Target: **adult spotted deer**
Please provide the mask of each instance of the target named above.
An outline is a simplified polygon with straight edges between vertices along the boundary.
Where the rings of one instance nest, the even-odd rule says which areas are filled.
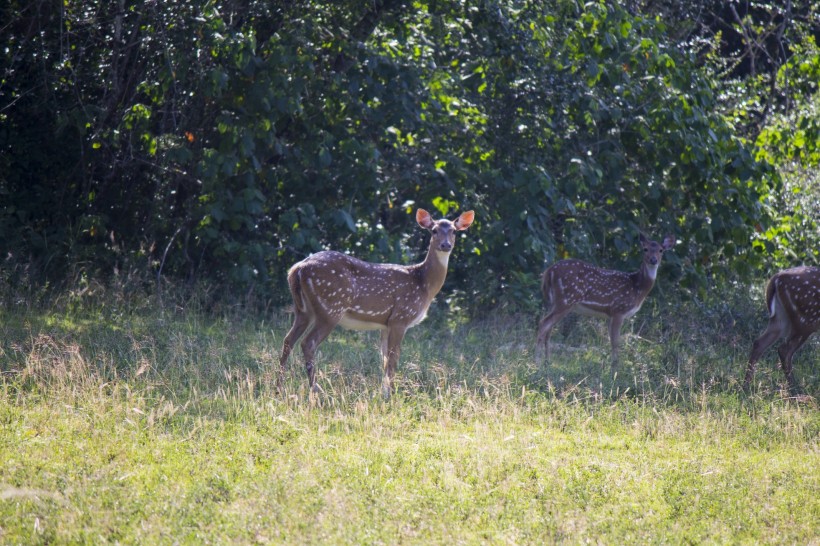
[[[284,373],[284,366],[296,342],[307,332],[301,344],[310,387],[317,391],[315,372],[315,355],[317,348],[338,324],[347,329],[381,331],[381,351],[384,369],[382,387],[385,397],[390,396],[395,372],[400,354],[400,346],[407,330],[424,319],[429,306],[443,285],[447,272],[449,258],[455,242],[456,232],[465,230],[473,223],[474,211],[463,212],[455,221],[433,219],[427,211],[418,208],[416,216],[417,223],[432,234],[429,248],[425,261],[414,265],[374,264],[334,251],[323,251],[312,255],[294,265],[288,272],[288,283],[294,302],[295,314],[294,323],[284,339],[280,362],[280,373]]]
[[[791,390],[796,391],[797,387],[792,368],[792,359],[795,353],[807,340],[812,334],[820,329],[820,267],[810,267],[804,266],[781,271],[772,276],[766,287],[766,303],[769,314],[769,322],[766,330],[753,344],[744,383],[747,389],[753,378],[756,363],[764,352],[778,339],[785,338],[778,350],[780,362]]]
[[[661,243],[647,239],[642,233],[639,240],[643,248],[643,263],[638,271],[630,273],[600,268],[578,259],[566,259],[552,265],[543,273],[541,289],[550,311],[539,323],[536,346],[536,358],[539,362],[543,351],[548,361],[550,357],[549,340],[554,326],[571,312],[609,319],[609,332],[612,350],[612,368],[616,366],[618,361],[620,330],[624,320],[636,314],[654,284],[663,252],[672,248],[675,242],[674,237],[667,235]]]

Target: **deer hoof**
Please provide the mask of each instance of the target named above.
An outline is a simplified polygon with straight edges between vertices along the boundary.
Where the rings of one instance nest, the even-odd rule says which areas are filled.
[[[389,379],[385,378],[382,383],[382,395],[385,400],[389,399],[392,394],[392,384]]]

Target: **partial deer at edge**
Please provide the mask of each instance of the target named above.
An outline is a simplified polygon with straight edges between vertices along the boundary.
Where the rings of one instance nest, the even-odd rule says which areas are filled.
[[[456,232],[465,230],[473,223],[474,211],[463,212],[455,221],[433,219],[427,211],[419,208],[415,218],[421,227],[431,232],[431,240],[426,258],[422,263],[406,266],[402,265],[369,263],[335,251],[323,251],[312,255],[294,265],[288,272],[288,281],[294,302],[295,314],[294,323],[284,340],[280,361],[280,374],[284,374],[284,366],[296,342],[307,332],[301,344],[310,387],[316,392],[315,355],[317,348],[337,325],[353,330],[380,330],[384,373],[382,387],[385,396],[390,397],[395,372],[400,354],[400,346],[407,330],[425,318],[429,306],[445,281],[449,258],[455,242]]]
[[[583,315],[609,319],[609,330],[612,352],[612,369],[618,364],[620,331],[623,321],[637,313],[654,284],[663,252],[672,248],[676,240],[668,234],[661,243],[649,240],[641,233],[640,240],[643,250],[643,261],[639,270],[631,273],[600,268],[578,259],[566,259],[552,265],[543,273],[541,289],[550,311],[539,323],[536,345],[536,361],[542,361],[542,351],[548,361],[550,357],[549,344],[551,333],[556,324],[571,312]]]
[[[766,303],[769,314],[769,322],[766,330],[753,344],[744,383],[747,389],[753,379],[756,363],[765,351],[778,339],[785,338],[778,350],[780,361],[791,391],[796,392],[797,386],[792,367],[792,360],[795,353],[808,339],[812,334],[820,329],[820,267],[803,266],[781,271],[772,276],[766,287]]]

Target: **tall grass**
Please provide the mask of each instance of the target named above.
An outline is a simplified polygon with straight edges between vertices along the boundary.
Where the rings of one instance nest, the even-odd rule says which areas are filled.
[[[380,363],[374,334],[339,331],[321,345],[319,361],[321,397],[310,397],[298,350],[291,358],[282,393],[275,389],[279,347],[291,320],[287,314],[245,313],[241,308],[206,311],[196,298],[157,301],[118,290],[91,287],[51,299],[46,306],[8,299],[0,314],[0,537],[1,543],[412,543],[703,542],[816,543],[820,510],[820,414],[814,397],[819,390],[817,341],[806,345],[795,360],[805,397],[789,398],[770,353],[760,367],[752,394],[739,390],[749,343],[764,325],[755,304],[680,305],[651,300],[627,327],[621,367],[609,370],[606,331],[597,321],[581,319],[555,335],[554,362],[539,370],[531,358],[535,316],[490,316],[479,321],[453,323],[439,311],[409,333],[404,343],[396,396],[387,401],[380,396]]]

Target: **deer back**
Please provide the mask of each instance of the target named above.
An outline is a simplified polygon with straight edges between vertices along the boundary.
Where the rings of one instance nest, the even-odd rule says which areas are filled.
[[[599,268],[589,263],[575,259],[568,259],[557,262],[545,271],[542,284],[545,296],[552,304],[563,308],[578,306],[590,313],[606,315],[614,313],[622,313],[637,312],[643,300],[654,284],[653,278],[643,283],[639,274]]]
[[[290,268],[289,277],[293,277],[298,285],[302,302],[315,314],[326,316],[345,327],[355,329],[384,329],[390,320],[412,323],[423,318],[432,299],[428,294],[418,267],[389,264],[374,264],[334,251],[324,251],[312,255]]]
[[[767,286],[766,299],[771,319],[775,320],[788,330],[809,333],[820,330],[820,268],[803,266],[781,271],[774,275],[770,280]]]

